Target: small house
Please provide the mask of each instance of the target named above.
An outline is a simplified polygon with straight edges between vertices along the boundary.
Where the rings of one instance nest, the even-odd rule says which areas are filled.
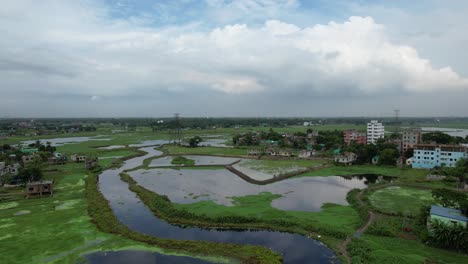
[[[20,151],[22,153],[30,155],[34,154],[39,152],[39,149],[37,148],[21,148]]]
[[[74,154],[70,156],[70,160],[73,162],[79,163],[81,162],[85,162],[87,157],[84,155],[78,154]]]
[[[27,198],[36,196],[49,195],[53,195],[53,181],[49,180],[44,180],[46,181],[42,181],[30,182],[26,184],[26,194]]]
[[[288,150],[280,150],[279,152],[279,156],[284,157],[289,157],[293,156],[293,155],[292,151]]]
[[[278,156],[279,154],[279,153],[276,149],[272,148],[269,148],[265,150],[265,154],[271,156]]]
[[[20,164],[18,163],[14,163],[16,164],[8,165],[4,166],[3,171],[1,174],[10,174],[14,176],[18,175],[19,173]]]
[[[37,156],[35,155],[24,155],[26,156],[22,156],[22,158],[23,164],[27,164],[33,162]]]
[[[408,166],[412,166],[413,160],[415,158],[411,157],[406,160],[406,165]]]
[[[315,156],[315,151],[311,150],[301,150],[299,154],[299,157],[302,158],[307,158]]]
[[[400,156],[396,161],[396,166],[401,168],[402,167],[405,165],[405,158],[404,156]]]
[[[248,150],[248,155],[251,156],[258,156],[262,154],[264,152],[260,149],[258,149],[252,148]]]
[[[53,156],[55,157],[49,157],[48,160],[48,164],[51,165],[62,165],[66,163],[66,160],[62,157],[57,158],[57,157]]]
[[[357,156],[355,153],[351,152],[344,152],[343,154],[337,155],[335,156],[334,161],[337,163],[345,165],[350,165],[357,160]]]
[[[431,221],[435,219],[436,219],[445,223],[450,224],[459,224],[463,226],[463,227],[467,227],[468,219],[467,215],[463,215],[461,210],[450,208],[433,205],[431,207],[429,220],[428,222],[428,226],[430,226]]]

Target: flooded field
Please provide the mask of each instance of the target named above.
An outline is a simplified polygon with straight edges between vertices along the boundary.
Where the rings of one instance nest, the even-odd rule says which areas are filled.
[[[78,143],[89,141],[108,141],[112,139],[110,138],[104,138],[100,136],[95,136],[97,137],[79,137],[61,138],[41,139],[37,139],[42,143],[40,144],[45,144],[48,142],[50,142],[52,146],[59,146],[67,144]],[[38,140],[29,140],[27,141],[22,141],[21,144],[23,145],[27,145],[35,143]]]
[[[144,159],[162,154],[161,152],[149,147],[141,149],[149,154],[128,160],[127,160],[121,168],[106,170],[100,174],[99,179],[100,190],[108,201],[116,217],[124,224],[135,231],[164,238],[181,239],[258,245],[266,247],[279,252],[283,255],[284,263],[329,263],[333,259],[336,263],[340,263],[333,251],[320,242],[301,235],[274,231],[254,230],[232,231],[197,228],[184,228],[170,224],[158,218],[139,200],[135,194],[128,189],[128,185],[120,180],[119,173],[126,169],[130,169],[141,165]],[[143,171],[135,171],[134,174],[148,175],[155,174],[155,170],[150,170],[150,174]],[[102,262],[91,262],[94,263],[102,263],[107,260],[98,260]],[[154,179],[158,180],[158,177],[148,177]],[[158,171],[165,171],[161,169],[155,169]],[[168,169],[175,172],[178,170]],[[181,178],[177,176],[177,181]],[[238,176],[230,175],[236,178]],[[213,186],[211,183],[207,186]],[[216,180],[212,183],[216,184]]]
[[[185,158],[195,161],[195,165],[226,165],[231,164],[240,160],[242,160],[238,158],[218,157],[210,156],[188,155],[184,155]],[[152,167],[160,167],[175,166],[175,165],[171,163],[171,162],[175,156],[166,156],[152,161],[149,166]]]
[[[232,205],[232,197],[256,194],[263,192],[269,192],[283,196],[271,202],[273,207],[283,210],[309,211],[314,212],[321,210],[321,206],[325,203],[333,203],[347,205],[346,198],[347,192],[354,188],[366,188],[367,178],[333,176],[323,177],[309,177],[293,178],[266,185],[256,185],[246,182],[234,174],[224,169],[213,170],[173,169],[152,169],[148,170],[138,170],[129,173],[138,183],[146,188],[163,195],[167,195],[172,202],[179,203],[193,203],[204,200],[211,200],[219,204],[228,206]]]

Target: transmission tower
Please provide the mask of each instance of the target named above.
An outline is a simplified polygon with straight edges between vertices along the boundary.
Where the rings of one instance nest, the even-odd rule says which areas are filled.
[[[395,115],[395,121],[394,119],[395,127],[395,133],[399,133],[400,129],[400,124],[399,117],[400,111],[399,109],[395,109],[394,111]]]
[[[180,114],[178,113],[174,113],[174,129],[172,133],[171,140],[173,143],[177,144],[181,144],[182,140],[182,131],[180,119]]]

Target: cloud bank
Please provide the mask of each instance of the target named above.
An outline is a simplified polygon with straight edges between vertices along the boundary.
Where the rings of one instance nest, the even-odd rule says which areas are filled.
[[[417,49],[403,43],[393,41],[385,25],[379,24],[374,18],[366,16],[351,16],[344,21],[302,26],[278,20],[268,20],[259,26],[239,23],[209,28],[201,27],[196,23],[159,27],[148,25],[146,20],[132,19],[112,19],[105,5],[62,1],[15,1],[6,4],[0,11],[0,70],[1,110],[14,114],[13,104],[14,98],[61,98],[98,102],[104,107],[111,98],[164,98],[178,104],[180,94],[209,96],[213,98],[230,97],[234,102],[243,98],[274,95],[292,97],[290,104],[294,103],[294,95],[301,97],[381,96],[402,95],[415,96],[428,94],[463,93],[468,90],[468,79],[454,71],[449,65],[439,68],[432,65],[430,60],[419,55]],[[210,1],[220,15],[231,7],[221,1]],[[235,8],[254,10],[260,7],[229,3]],[[298,6],[297,1],[283,1],[284,8]],[[273,7],[267,6],[271,12],[280,12]]]

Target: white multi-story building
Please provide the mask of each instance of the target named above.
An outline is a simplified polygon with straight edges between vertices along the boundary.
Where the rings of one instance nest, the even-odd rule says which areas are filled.
[[[383,138],[384,138],[384,128],[383,124],[378,122],[378,120],[372,120],[371,122],[367,124],[367,144],[375,144],[378,139]]]

